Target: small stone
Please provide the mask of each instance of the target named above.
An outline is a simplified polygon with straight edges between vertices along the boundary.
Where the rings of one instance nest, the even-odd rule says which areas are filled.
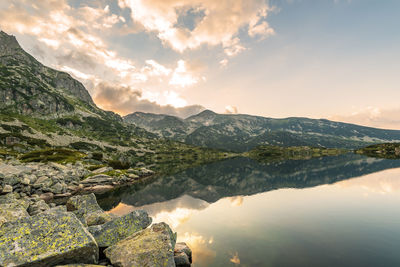
[[[3,193],[9,193],[13,192],[13,187],[10,185],[5,185],[3,188],[2,194]]]
[[[53,199],[54,195],[53,193],[49,192],[45,193],[44,193],[40,195],[40,198],[43,200],[48,201]]]
[[[24,177],[21,182],[21,183],[25,185],[29,185],[30,183],[30,179],[28,177]]]
[[[47,203],[43,200],[39,200],[39,201],[32,203],[31,204],[28,209],[28,213],[32,216],[40,213],[50,209],[50,208]]]

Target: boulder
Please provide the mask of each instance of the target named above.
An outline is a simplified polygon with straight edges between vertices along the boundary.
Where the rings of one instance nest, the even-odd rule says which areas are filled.
[[[191,266],[192,260],[192,252],[191,250],[185,242],[179,242],[181,243],[176,243],[174,251],[174,257],[176,266],[183,267],[187,267]]]
[[[187,255],[183,252],[174,252],[174,258],[175,266],[178,267],[190,267],[191,265],[190,261]]]
[[[94,239],[74,214],[68,212],[48,213],[45,212],[31,217],[23,218],[13,222],[6,222],[0,228],[0,266],[53,266],[59,264],[82,263],[97,263],[99,254],[98,247]]]
[[[89,231],[93,236],[100,247],[109,247],[135,233],[149,226],[152,220],[144,210],[137,210],[122,216],[114,219],[101,225],[97,225],[88,227]]]
[[[68,211],[72,211],[84,224],[89,226],[103,224],[111,220],[115,217],[111,214],[105,213],[97,203],[94,193],[86,195],[80,195],[74,196],[69,199],[66,204]]]
[[[174,257],[174,248],[176,240],[176,237],[170,228],[166,223],[158,223],[152,225],[150,228],[140,231],[108,248],[104,252],[106,256],[111,262],[115,266],[127,267],[128,266],[156,266],[173,267],[175,266]]]

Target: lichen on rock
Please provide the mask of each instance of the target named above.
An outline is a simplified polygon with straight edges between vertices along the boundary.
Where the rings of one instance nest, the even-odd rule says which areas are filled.
[[[93,193],[86,195],[79,195],[72,197],[67,201],[66,205],[68,211],[72,211],[81,221],[85,225],[89,226],[103,224],[107,222],[113,220],[114,216],[110,214],[104,212],[98,204],[95,195]]]
[[[58,264],[81,263],[97,263],[98,259],[98,246],[94,239],[84,227],[74,214],[68,212],[46,213],[46,212],[31,217],[27,217],[11,222],[4,223],[0,228],[0,266],[53,266]]]
[[[176,236],[166,223],[157,223],[148,228],[138,232],[131,236],[106,249],[104,253],[114,266],[126,267],[131,266],[154,266],[173,267],[175,266],[174,257],[174,249],[176,241]]]
[[[143,229],[147,227],[151,224],[152,220],[144,210],[137,210],[130,213],[120,217],[114,219],[101,225],[89,226],[88,229],[95,239],[99,247],[108,247],[113,245],[118,242]]]

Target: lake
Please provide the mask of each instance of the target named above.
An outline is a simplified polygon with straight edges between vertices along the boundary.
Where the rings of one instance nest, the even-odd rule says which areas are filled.
[[[373,266],[400,266],[400,254],[398,250],[400,242],[400,161],[376,159],[350,154],[338,156],[261,164],[246,158],[236,158],[192,168],[182,172],[152,178],[146,181],[99,196],[99,204],[105,209],[116,214],[124,214],[136,209],[144,209],[152,216],[154,222],[165,221],[178,233],[178,242],[182,241],[187,242],[193,251],[193,266]]]

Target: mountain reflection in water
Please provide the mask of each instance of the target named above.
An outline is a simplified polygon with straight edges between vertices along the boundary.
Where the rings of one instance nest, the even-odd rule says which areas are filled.
[[[383,263],[391,265],[400,263],[400,256],[395,256],[394,249],[400,240],[400,231],[398,226],[400,215],[394,215],[389,207],[400,204],[400,168],[400,161],[376,159],[350,154],[333,157],[328,157],[294,161],[278,162],[263,165],[246,158],[237,158],[193,168],[177,174],[157,177],[133,186],[99,196],[99,203],[105,209],[117,214],[124,214],[136,209],[146,209],[155,222],[166,221],[178,234],[178,241],[188,242],[194,251],[194,266],[308,266],[312,265],[377,266]],[[394,254],[390,257],[386,255],[392,250]],[[388,193],[391,199],[385,198]]]

